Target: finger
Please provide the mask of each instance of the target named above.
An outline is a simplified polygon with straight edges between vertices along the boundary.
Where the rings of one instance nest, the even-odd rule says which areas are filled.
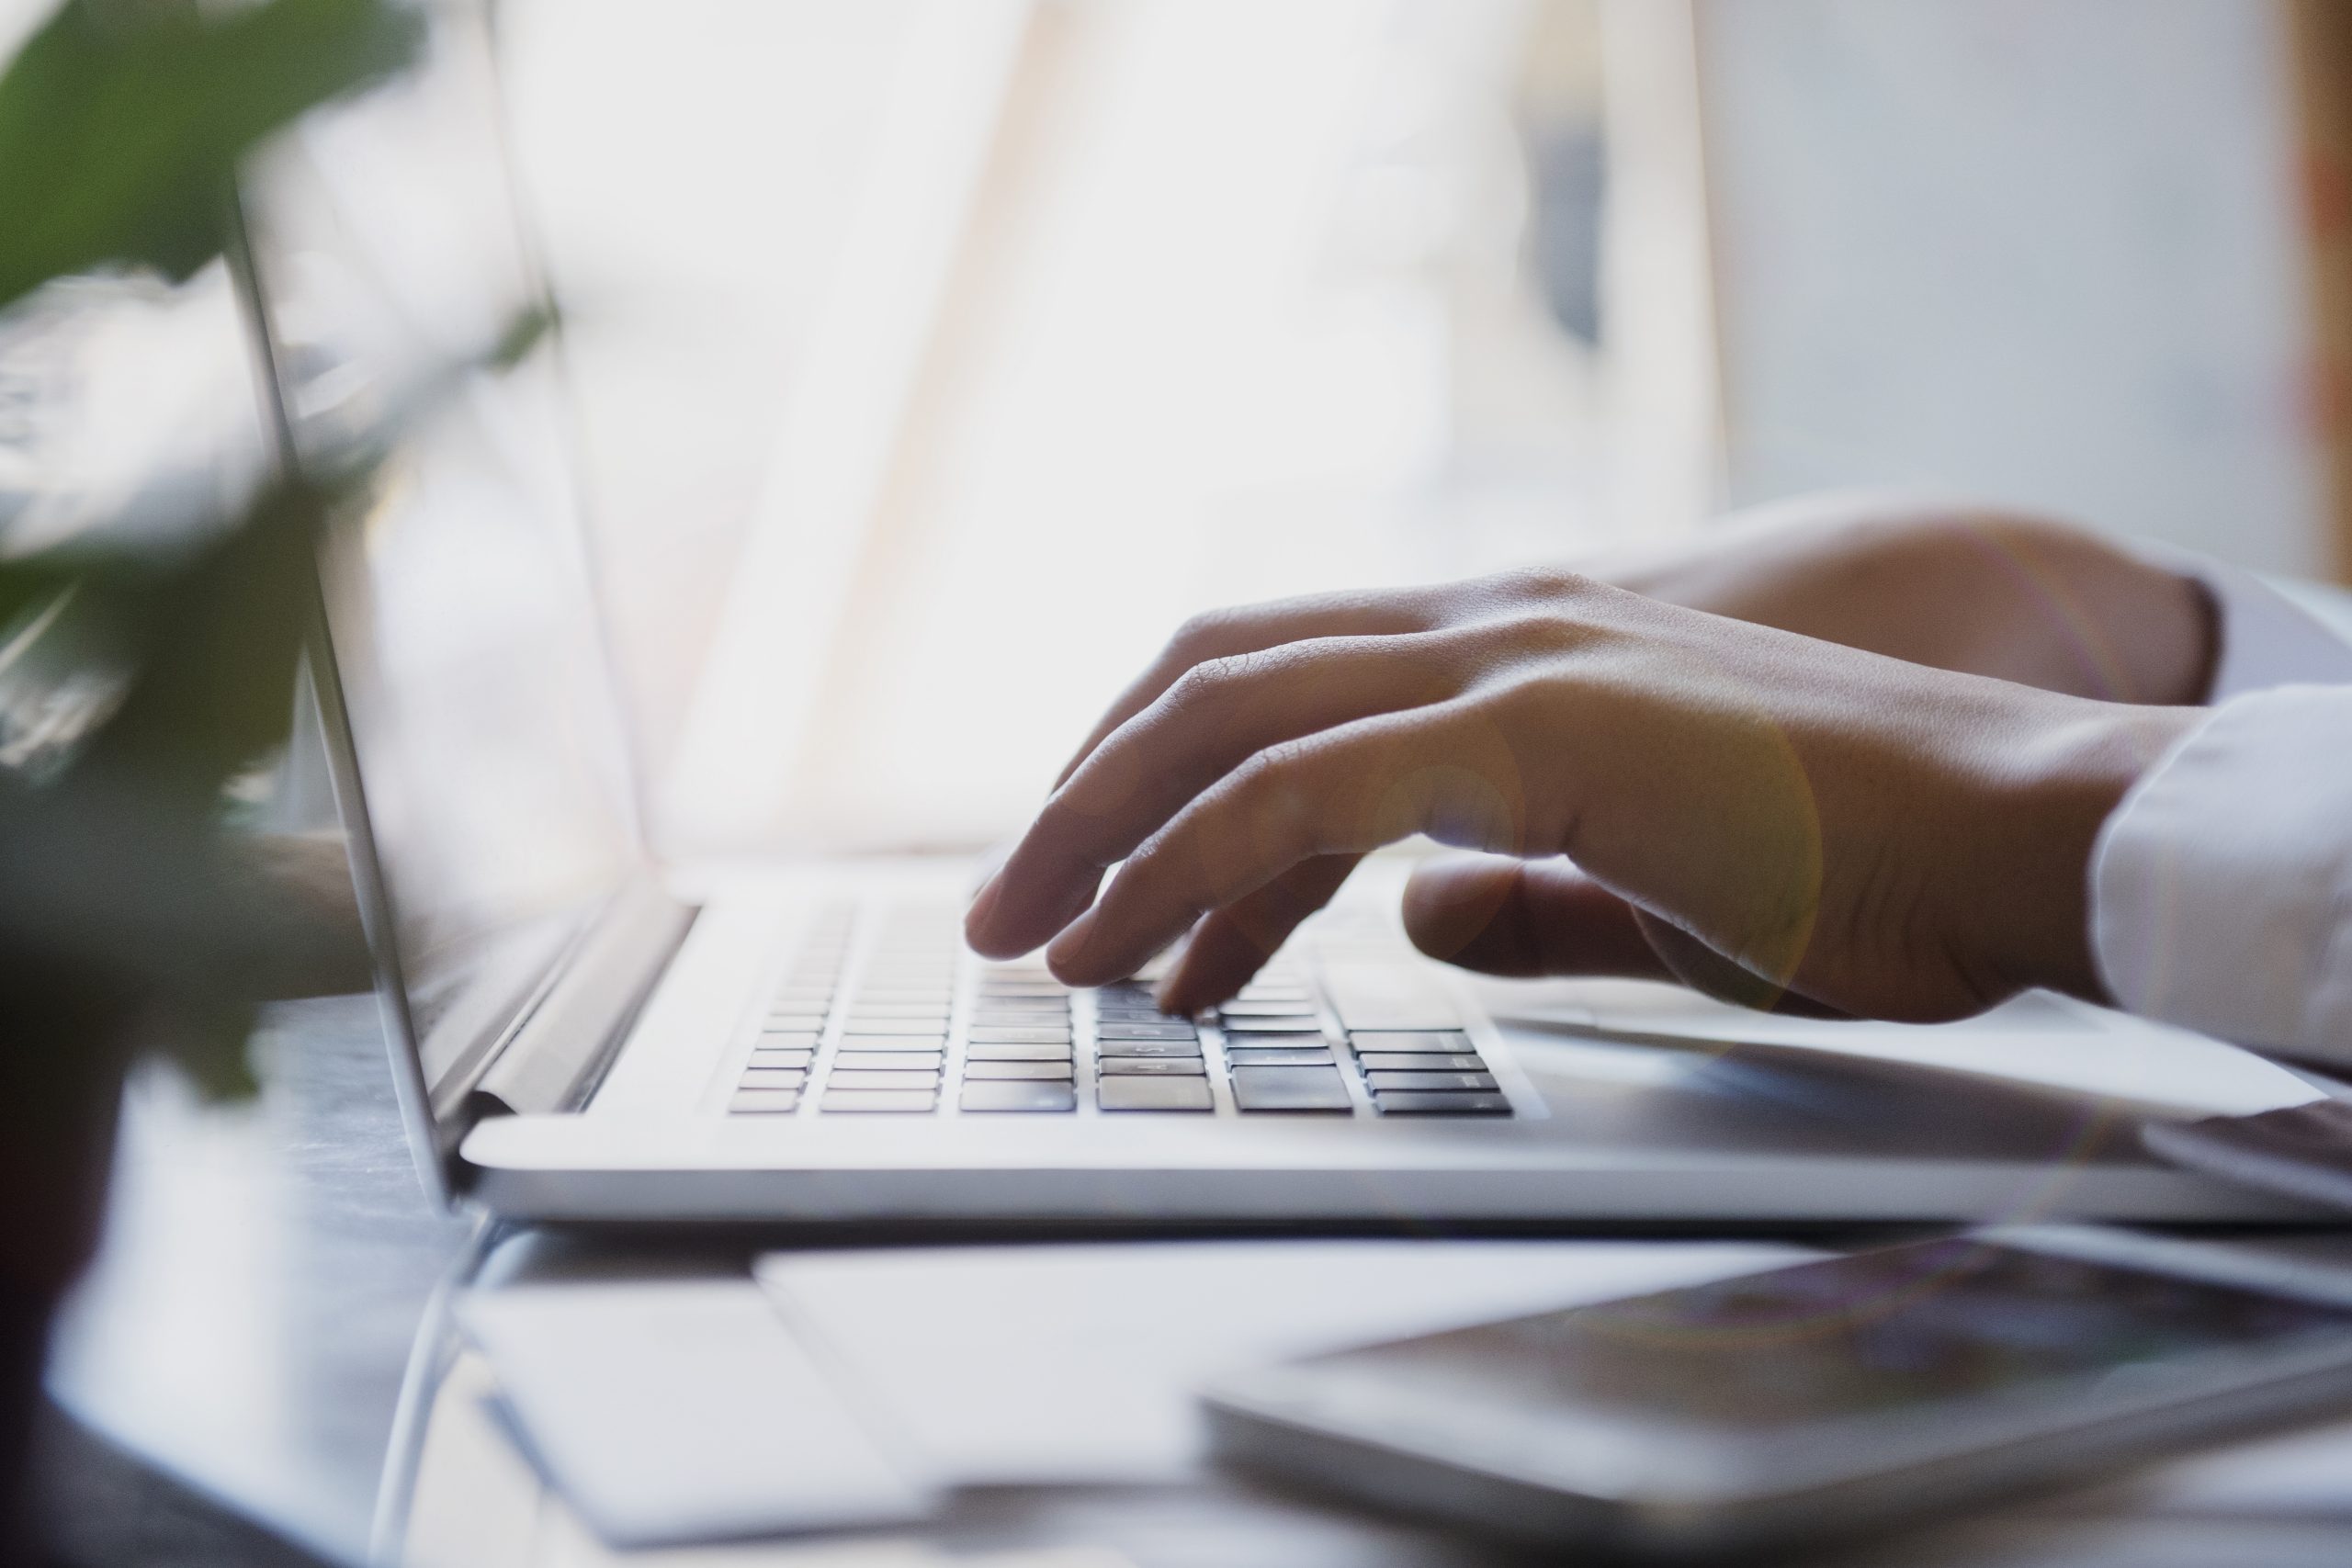
[[[1133,971],[1212,911],[1232,905],[1304,861],[1325,855],[1364,852],[1419,831],[1458,846],[1504,850],[1519,848],[1521,804],[1515,762],[1471,704],[1455,702],[1403,715],[1383,715],[1261,752],[1189,806],[1129,859],[1097,905],[1065,930],[1047,949],[1047,964],[1067,984],[1097,985]]]
[[[967,941],[985,955],[1006,956],[1030,950],[1052,936],[1092,901],[1103,869],[1117,863],[1216,780],[1266,748],[1382,713],[1421,706],[1456,695],[1476,668],[1480,634],[1475,633],[1321,638],[1196,665],[1094,751],[1046,805],[1001,872],[976,901],[967,919]]]
[[[1302,597],[1206,613],[1188,620],[1148,669],[1113,704],[1057,775],[1056,788],[1066,783],[1102,741],[1155,702],[1191,668],[1207,661],[1254,653],[1292,642],[1318,637],[1399,635],[1430,628],[1442,611],[1442,590],[1340,593]]]
[[[1533,861],[1484,855],[1448,857],[1418,867],[1404,894],[1403,915],[1408,936],[1422,953],[1462,967],[1506,976],[1595,976],[1665,980],[1677,978],[1643,933],[1634,908],[1563,860]]]
[[[1342,854],[1307,860],[1228,907],[1212,912],[1198,924],[1159,989],[1158,998],[1164,1011],[1184,1017],[1225,1001],[1237,993],[1284,943],[1299,924],[1328,904],[1363,858],[1356,854]]]

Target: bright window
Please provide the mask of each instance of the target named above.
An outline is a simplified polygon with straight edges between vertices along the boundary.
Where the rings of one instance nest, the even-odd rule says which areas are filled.
[[[1016,827],[1094,714],[1193,609],[1313,589],[1465,574],[1690,525],[1712,501],[1708,325],[1685,23],[1655,0],[533,0],[505,12],[517,141],[573,333],[595,528],[670,848],[968,846]]]

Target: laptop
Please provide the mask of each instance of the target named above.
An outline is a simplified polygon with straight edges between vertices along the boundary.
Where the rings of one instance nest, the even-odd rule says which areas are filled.
[[[2082,1096],[1781,1045],[1635,1040],[1594,1028],[1502,1026],[1458,976],[1410,952],[1396,925],[1391,866],[1309,927],[1235,1000],[1200,1019],[1160,1016],[1144,982],[1073,991],[1035,961],[982,963],[958,939],[975,866],[951,857],[675,866],[649,853],[583,513],[560,344],[547,344],[505,373],[469,375],[440,399],[320,551],[322,624],[311,673],[375,960],[398,1088],[428,1187],[517,1220],[756,1222],[826,1230],[1435,1227],[2075,1218],[2247,1220],[2302,1211],[2146,1158],[2132,1117]],[[248,296],[268,357],[285,462],[308,465],[544,297],[501,119],[493,45],[481,16],[444,8],[429,65],[414,78],[313,119],[250,172],[244,195]],[[2068,1028],[2129,1028],[2081,1008]]]

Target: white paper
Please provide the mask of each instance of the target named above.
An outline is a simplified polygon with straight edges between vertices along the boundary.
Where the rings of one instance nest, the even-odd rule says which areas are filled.
[[[1637,981],[1577,980],[1532,983],[1479,982],[1473,988],[1516,1050],[1541,1053],[1547,1025],[1582,1031],[1667,1035],[1702,1041],[1787,1045],[1973,1073],[2048,1088],[2130,1100],[2154,1110],[2203,1115],[2251,1113],[2310,1101],[2319,1093],[2295,1073],[2233,1045],[2161,1024],[2082,1006],[2041,993],[2029,993],[1975,1019],[1934,1026],[1831,1021],[1757,1012],[1719,1003],[1680,987]]]
[[[787,1321],[913,1449],[941,1484],[1168,1482],[1191,1475],[1204,1452],[1193,1390],[1213,1374],[1357,1344],[1729,1276],[1815,1255],[1793,1247],[1747,1244],[1627,1242],[1485,1242],[1453,1240],[1158,1243],[764,1257],[755,1270]]]
[[[459,1323],[492,1363],[503,1401],[535,1459],[578,1514],[608,1542],[637,1545],[904,1522],[928,1512],[929,1493],[897,1461],[748,1281],[533,1286],[469,1295],[458,1303]]]

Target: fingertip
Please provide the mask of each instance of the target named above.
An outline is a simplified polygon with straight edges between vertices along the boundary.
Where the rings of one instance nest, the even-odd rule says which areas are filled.
[[[989,877],[974,895],[965,912],[963,929],[966,942],[974,952],[992,960],[1000,960],[1017,955],[995,951],[995,940],[991,928],[992,915],[1001,897],[1001,870]]]
[[[1063,984],[1080,988],[1099,986],[1120,977],[1116,975],[1097,973],[1101,965],[1087,950],[1097,920],[1097,909],[1089,909],[1069,923],[1046,946],[1043,957],[1048,971]]]
[[[1086,915],[1100,887],[1100,872],[1089,876],[1042,854],[1015,852],[977,893],[964,918],[965,941],[981,956],[999,961],[1022,956],[1050,942],[1061,945],[1060,936]]]
[[[1403,896],[1401,913],[1408,937],[1419,951],[1431,957],[1473,967],[1490,967],[1479,960],[1479,946],[1516,892],[1524,868],[1522,863],[1508,857],[1472,854],[1446,856],[1426,862],[1413,872]]]
[[[1263,963],[1263,956],[1251,950],[1245,955],[1237,953],[1229,942],[1220,940],[1218,920],[1213,916],[1197,928],[1156,989],[1153,998],[1162,1012],[1174,1016],[1189,1017],[1230,999]]]

